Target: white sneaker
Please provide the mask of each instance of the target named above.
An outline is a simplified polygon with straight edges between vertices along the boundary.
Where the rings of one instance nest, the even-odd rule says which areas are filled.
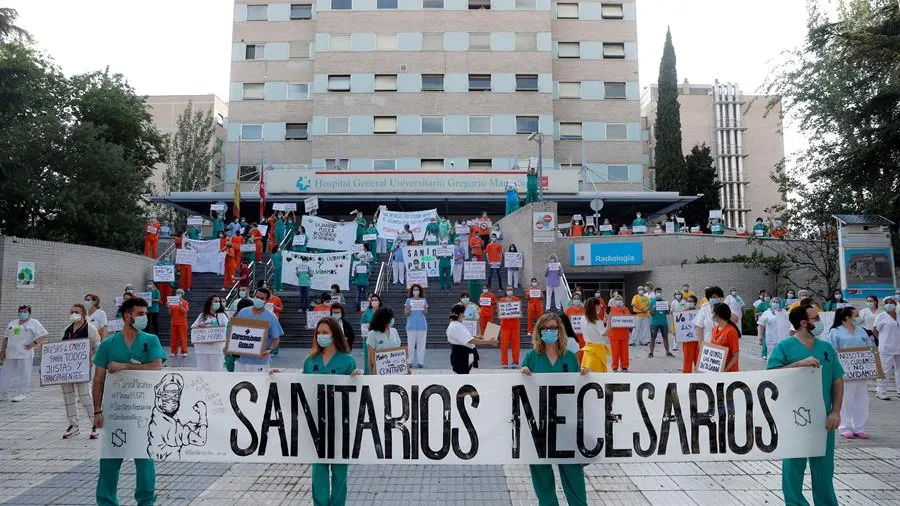
[[[80,430],[78,426],[72,425],[71,424],[61,438],[65,439],[69,439],[79,434]]]
[[[886,392],[876,392],[875,397],[881,400],[890,400],[890,395]]]
[[[9,399],[13,402],[20,402],[26,400],[26,395],[22,394],[21,394]]]

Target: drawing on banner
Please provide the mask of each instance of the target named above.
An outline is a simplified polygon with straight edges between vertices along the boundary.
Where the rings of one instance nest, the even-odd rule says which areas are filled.
[[[175,263],[179,265],[188,265],[192,266],[196,263],[197,257],[197,252],[191,249],[180,248],[176,250],[176,258]]]
[[[407,347],[394,348],[375,351],[375,365],[374,374],[381,376],[390,375],[405,375],[409,374],[408,363],[408,354]]]
[[[157,283],[164,282],[175,282],[175,265],[154,265],[153,268],[153,281]]]
[[[404,225],[409,225],[412,234],[416,241],[420,241],[424,239],[427,224],[431,221],[432,218],[437,218],[437,209],[421,211],[407,212],[391,211],[384,208],[379,211],[378,219],[376,222],[376,228],[379,236],[390,238],[396,237],[404,229]]]
[[[40,372],[40,386],[45,386],[72,383],[83,383],[91,381],[90,339],[73,339],[64,341],[42,344],[41,349]]]
[[[428,288],[428,280],[427,271],[421,270],[415,270],[411,271],[406,271],[406,287],[409,288],[413,285],[417,284],[424,288]]]
[[[553,230],[555,227],[555,213],[551,212],[533,212],[533,217],[534,229],[539,231],[544,230]]]
[[[215,327],[191,328],[191,340],[192,344],[222,342],[227,340],[227,326],[213,326]]]
[[[472,262],[466,261],[468,262],[464,262],[464,280],[482,280],[486,279],[486,267],[485,263],[476,261]]]
[[[636,324],[636,317],[632,315],[613,315],[610,319],[610,324],[612,328],[634,328]]]
[[[439,272],[438,263],[435,251],[439,246],[403,246],[402,251],[405,264],[405,268],[407,272],[413,271],[417,268],[421,269],[427,272],[427,277],[439,277]]]
[[[174,455],[176,460],[180,460],[182,447],[193,446],[201,447],[207,444],[208,427],[207,406],[205,402],[201,400],[196,401],[193,406],[193,410],[196,415],[196,420],[183,421],[179,413],[184,382],[182,375],[177,373],[166,373],[155,386],[155,399],[148,426],[147,433],[148,442],[147,453],[150,458],[156,461],[165,461]]]
[[[506,252],[504,256],[504,263],[506,268],[522,268],[523,258],[522,253],[514,252]]]
[[[320,320],[331,316],[330,311],[307,311],[307,316],[306,329],[315,329],[317,326]]]
[[[355,244],[358,224],[354,221],[350,222],[341,223],[310,215],[304,215],[302,218],[302,225],[305,231],[307,238],[307,246],[311,248],[321,249],[335,251],[350,251],[353,244]]]
[[[35,263],[27,261],[19,261],[17,266],[16,283],[16,288],[34,288],[35,284]]]
[[[697,372],[710,373],[719,373],[724,372],[727,361],[729,349],[726,347],[704,342],[701,347],[697,368]]]
[[[498,310],[500,319],[510,319],[521,318],[521,310],[520,303],[515,301],[511,302],[498,302]]]
[[[850,381],[867,380],[884,379],[884,374],[878,352],[878,348],[872,347],[861,347],[859,348],[849,348],[837,350],[840,362],[844,370],[844,381]]]
[[[296,266],[301,265],[308,265],[310,272],[310,289],[315,290],[330,291],[332,283],[340,286],[342,290],[348,290],[352,263],[350,252],[340,252],[319,254],[284,251],[282,255],[283,262],[282,277],[282,283],[295,286],[299,283],[296,274]]]
[[[695,333],[695,325],[693,324],[697,311],[695,310],[690,310],[686,311],[676,312],[673,315],[674,325],[676,341],[680,343],[687,342],[696,342],[698,339]]]
[[[268,323],[250,319],[236,318],[230,319],[230,331],[227,336],[225,348],[225,354],[243,355],[247,356],[260,357],[265,350],[265,345],[268,332]]]

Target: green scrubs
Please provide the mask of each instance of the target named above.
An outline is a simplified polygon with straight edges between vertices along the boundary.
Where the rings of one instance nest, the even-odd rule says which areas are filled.
[[[588,506],[585,479],[582,464],[559,464],[558,468],[564,493],[569,506]],[[568,351],[551,364],[546,354],[531,350],[526,355],[522,363],[522,367],[527,367],[533,373],[561,373],[565,372],[578,373],[580,369],[577,357],[574,353]],[[538,506],[559,506],[556,491],[555,479],[551,465],[529,465],[532,482],[538,501]]]
[[[314,506],[341,506],[346,505],[348,464],[312,464],[312,493]],[[337,351],[325,365],[321,353],[307,358],[304,363],[303,374],[329,374],[350,375],[356,368],[355,360],[350,354]]]
[[[645,219],[641,218],[636,218],[632,223],[632,231],[633,231],[634,227],[638,227],[641,226],[646,227],[647,223]],[[644,232],[633,232],[634,234],[642,234],[646,232]]]
[[[757,306],[755,310],[758,314],[762,314],[770,308],[770,306],[767,302],[763,301]],[[768,352],[766,340],[763,338],[761,341],[761,357],[765,358],[768,356]]]
[[[439,276],[439,285],[440,289],[450,291],[452,287],[452,256],[442,256],[438,258]]]
[[[224,221],[220,218],[215,218],[213,221],[212,235],[208,238],[211,239],[217,238],[220,232],[224,231]]]
[[[368,352],[367,341],[367,333],[362,333],[362,340],[363,360],[363,370],[365,375],[369,375],[370,373],[368,360],[366,356]],[[374,310],[370,307],[364,311],[361,317],[360,323],[368,326],[371,322],[373,318],[374,314]]]
[[[803,494],[803,482],[808,460],[811,474],[813,502],[817,506],[837,506],[838,503],[833,484],[835,435],[835,431],[828,431],[826,441],[826,455],[818,457],[786,459],[782,460],[782,488],[786,506],[810,506]],[[797,337],[790,337],[779,342],[771,352],[766,369],[778,368],[812,356],[819,360],[822,371],[822,388],[824,404],[826,414],[830,412],[832,407],[832,388],[835,381],[843,378],[844,371],[831,344],[823,340],[815,339],[813,350],[808,349]]]
[[[129,349],[121,332],[117,332],[100,343],[93,361],[98,367],[107,368],[111,362],[147,364],[158,359],[165,361],[165,354],[157,336],[140,331]],[[118,506],[117,489],[120,471],[123,459],[100,459],[98,480],[96,488],[96,503],[101,506]],[[135,500],[139,506],[149,506],[155,504],[155,463],[150,459],[135,459],[136,476],[135,481]]]
[[[282,270],[283,260],[281,251],[277,251],[271,255],[271,260],[273,264],[273,278],[272,285],[274,290],[279,291],[283,290],[282,279]]]
[[[373,235],[377,236],[378,232],[373,222],[365,231],[365,235]],[[364,242],[369,245],[369,251],[374,255],[376,251],[377,239],[375,240],[371,240]]]
[[[526,185],[526,204],[538,201],[538,187],[537,174],[530,172],[527,174]]]

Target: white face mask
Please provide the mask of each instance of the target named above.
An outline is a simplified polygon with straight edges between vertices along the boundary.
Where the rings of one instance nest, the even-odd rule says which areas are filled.
[[[83,316],[79,313],[71,313],[70,316],[70,321],[72,322],[76,322],[81,321],[82,317]]]

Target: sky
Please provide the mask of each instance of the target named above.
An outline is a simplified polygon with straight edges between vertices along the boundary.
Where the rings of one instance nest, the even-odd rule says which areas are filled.
[[[148,2],[121,0],[5,0],[4,5],[19,10],[18,25],[30,31],[37,40],[38,46],[51,56],[67,75],[108,68],[112,71],[124,74],[139,94],[214,94],[228,100],[233,2],[229,0],[155,0]],[[745,93],[755,93],[765,80],[782,52],[800,44],[805,30],[806,2],[797,0],[637,0],[640,79],[642,88],[656,81],[667,27],[671,28],[676,52],[679,82],[687,79],[694,83],[737,82]],[[804,146],[803,138],[788,124],[785,138],[787,154]]]

